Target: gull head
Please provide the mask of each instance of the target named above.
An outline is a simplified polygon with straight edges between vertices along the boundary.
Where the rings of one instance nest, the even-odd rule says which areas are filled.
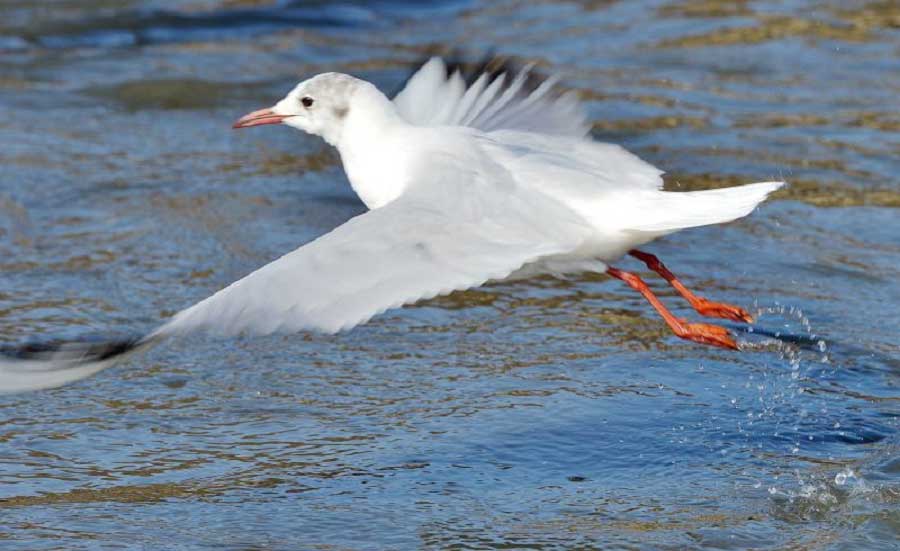
[[[339,73],[323,73],[301,82],[272,107],[251,112],[237,120],[233,125],[234,129],[271,124],[284,124],[314,135],[320,136],[333,145],[338,141],[346,119],[351,110],[354,98],[361,89],[374,88],[371,84],[351,76]]]

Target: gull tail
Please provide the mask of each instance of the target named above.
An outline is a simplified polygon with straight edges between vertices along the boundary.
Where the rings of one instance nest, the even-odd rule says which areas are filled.
[[[688,192],[651,192],[634,207],[639,211],[632,218],[633,222],[629,223],[628,229],[639,232],[663,234],[687,228],[729,222],[748,215],[770,194],[783,186],[786,182],[763,182],[728,188]]]
[[[134,353],[147,349],[158,341],[159,337],[154,333],[145,337],[98,341],[66,342],[57,342],[30,344],[15,348],[0,348],[0,394],[20,392],[57,387],[76,380],[84,378],[109,367]]]

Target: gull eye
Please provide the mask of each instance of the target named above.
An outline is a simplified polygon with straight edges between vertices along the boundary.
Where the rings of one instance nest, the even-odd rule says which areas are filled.
[[[310,96],[306,96],[301,99],[301,101],[302,105],[307,108],[309,108],[313,105],[314,101],[313,98],[309,97]]]

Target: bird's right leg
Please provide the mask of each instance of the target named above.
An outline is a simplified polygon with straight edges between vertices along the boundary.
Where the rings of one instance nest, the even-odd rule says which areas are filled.
[[[739,349],[736,343],[724,327],[703,323],[688,323],[674,316],[653,293],[643,280],[635,274],[609,267],[606,273],[623,281],[642,294],[647,301],[654,307],[677,337],[699,343],[737,350]]]

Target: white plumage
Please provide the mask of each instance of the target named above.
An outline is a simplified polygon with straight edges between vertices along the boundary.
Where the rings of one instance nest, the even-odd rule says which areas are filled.
[[[432,58],[417,71],[393,100],[396,110],[407,122],[419,126],[460,126],[473,128],[486,132],[506,129],[582,138],[589,132],[590,124],[574,93],[555,95],[554,88],[558,78],[554,76],[544,81],[535,89],[529,92],[527,87],[531,65],[515,75],[499,74],[492,81],[489,73],[483,73],[468,87],[459,71],[447,76],[447,67],[440,58]]]
[[[682,228],[725,222],[744,216],[782,183],[771,182],[711,191],[675,193],[661,191],[663,173],[617,145],[594,142],[587,134],[590,124],[573,94],[557,94],[553,78],[529,90],[527,74],[478,77],[468,88],[459,73],[449,75],[441,59],[431,59],[410,80],[392,102],[368,82],[330,72],[304,81],[273,107],[243,117],[235,127],[281,123],[321,136],[339,150],[350,184],[371,210],[258,270],[177,315],[149,335],[113,350],[75,344],[18,351],[14,357],[0,358],[0,391],[15,391],[56,386],[89,375],[110,365],[118,356],[171,336],[206,330],[224,334],[346,330],[386,310],[522,273],[556,273],[601,270],[636,246]]]

